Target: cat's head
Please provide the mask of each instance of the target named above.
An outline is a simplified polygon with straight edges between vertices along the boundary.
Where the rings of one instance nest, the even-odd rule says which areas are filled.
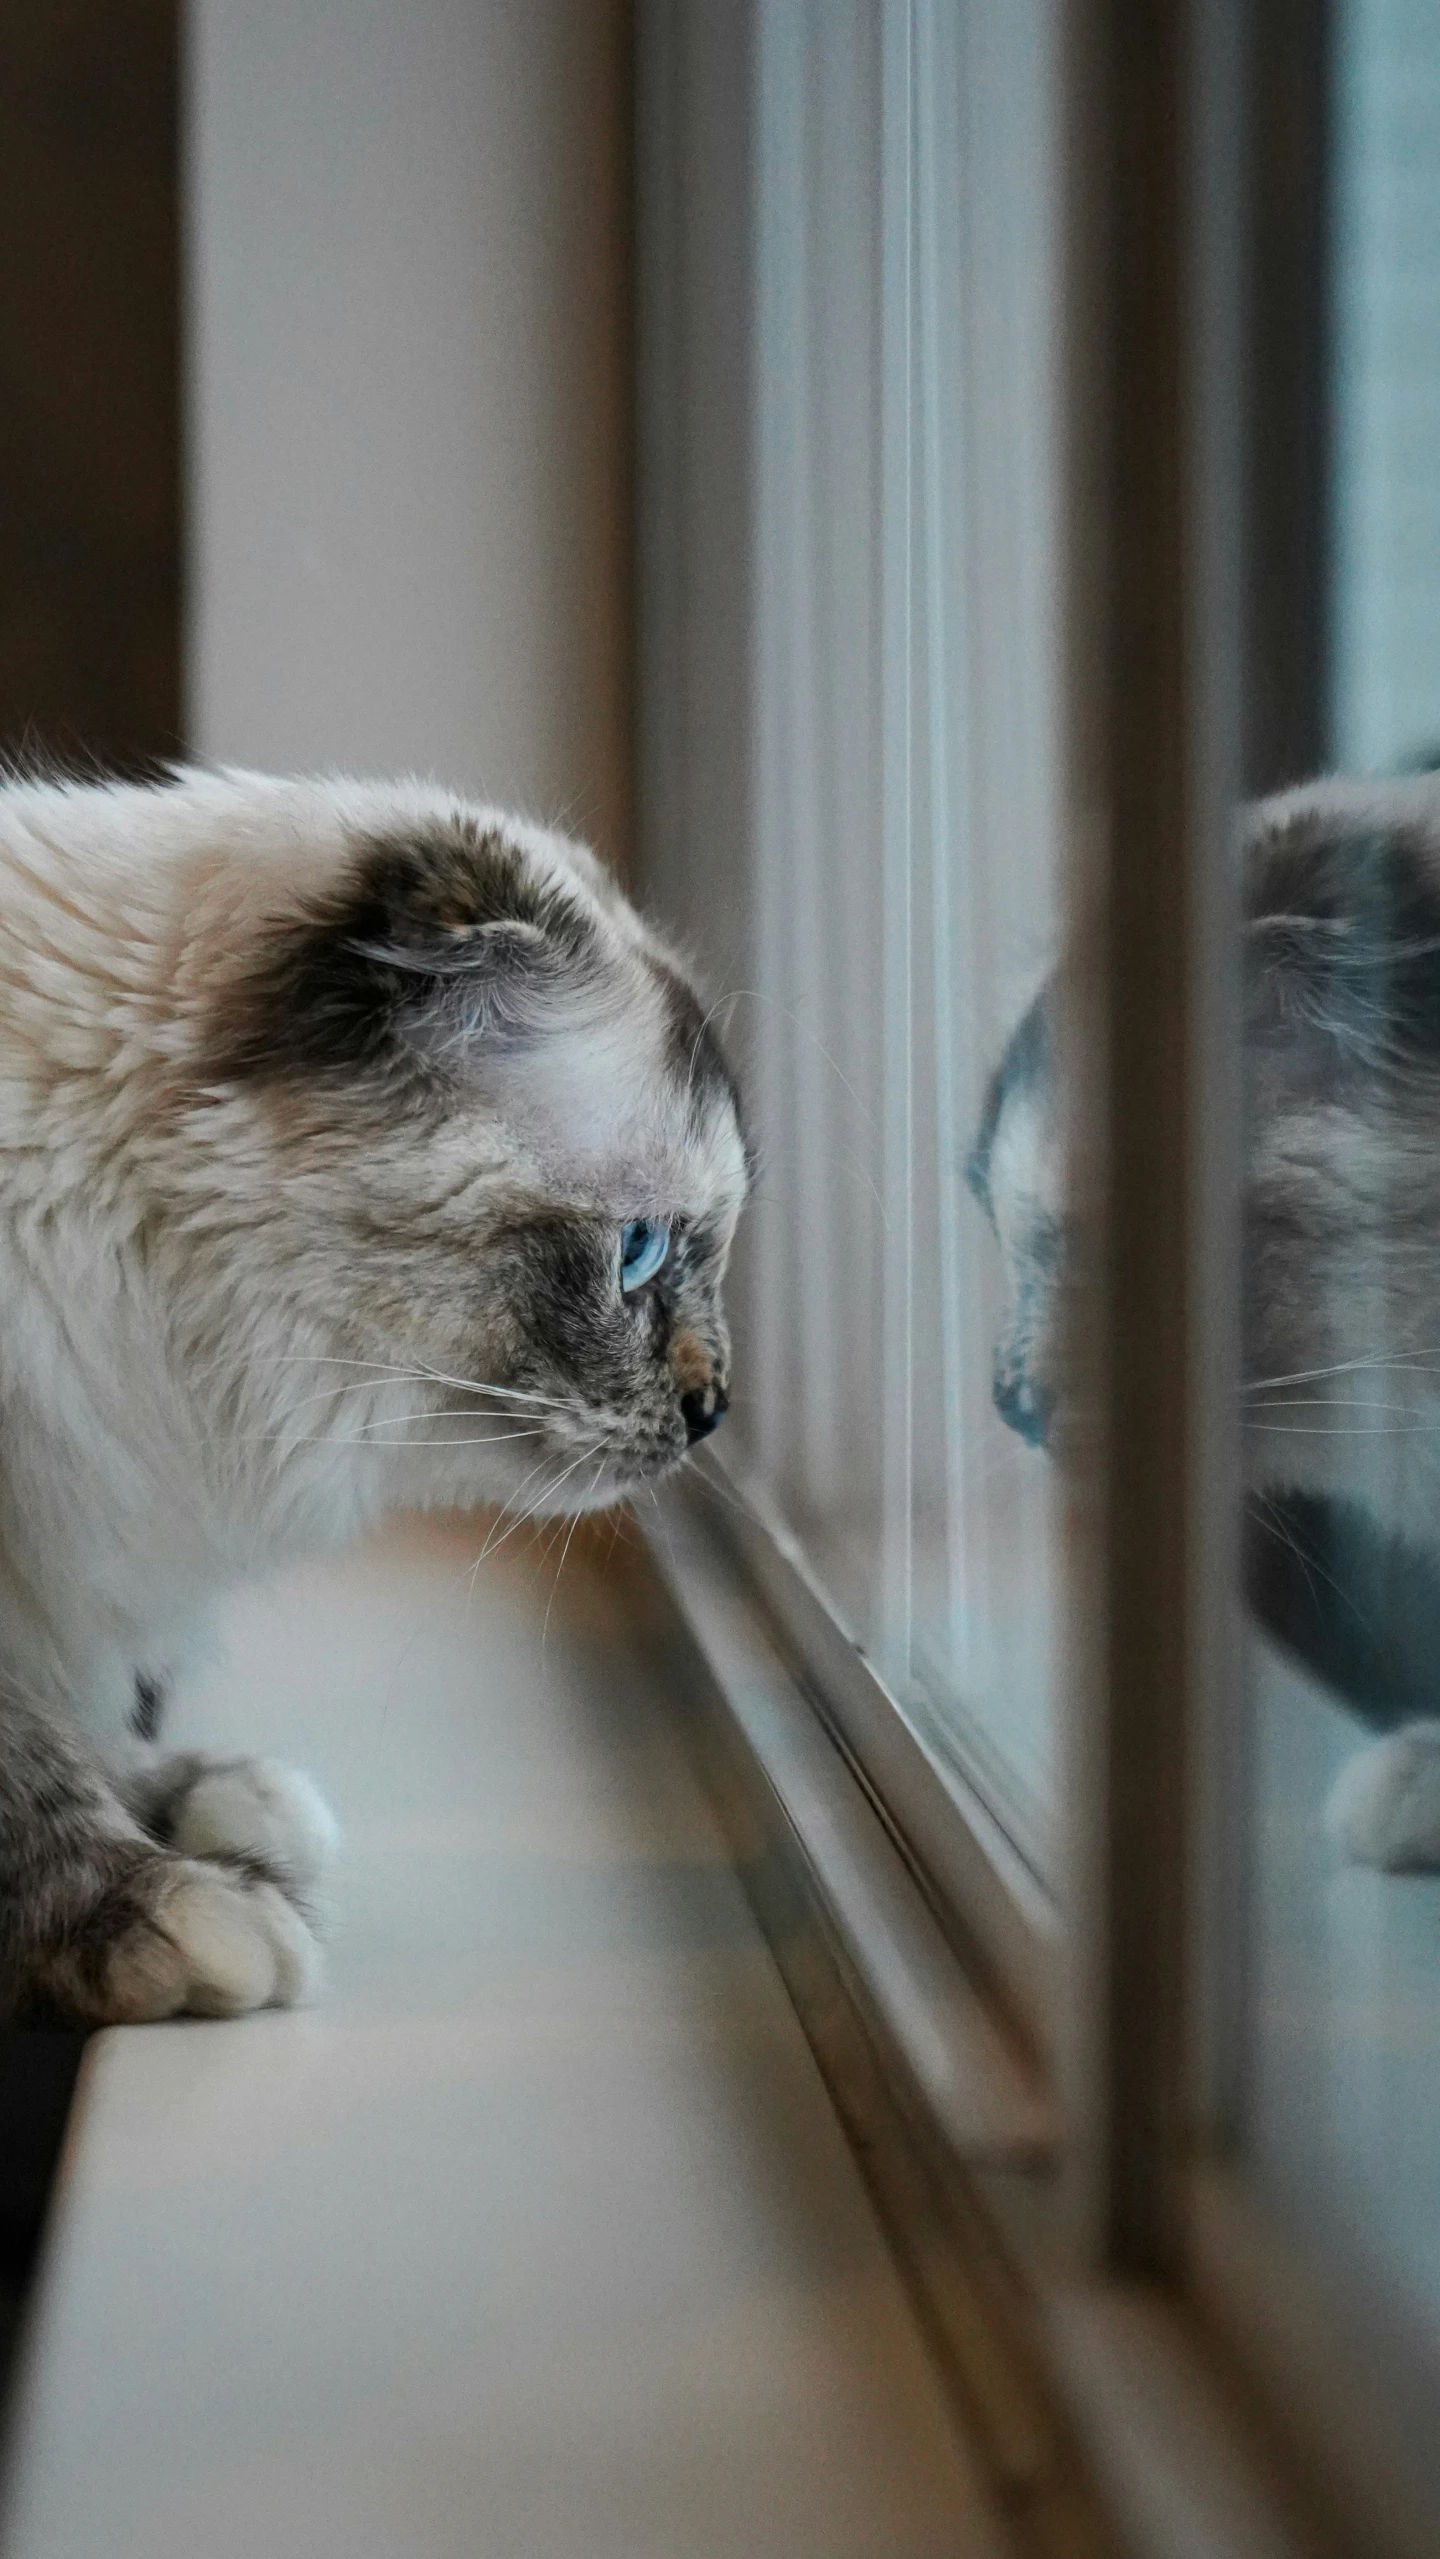
[[[1245,1112],[1243,1328],[1247,1462],[1252,1480],[1342,1494],[1380,1513],[1393,1508],[1408,1461],[1429,1452],[1428,1389],[1440,1291],[1440,777],[1379,781],[1321,780],[1264,802],[1249,818],[1243,903]]]
[[[730,1373],[721,1284],[749,1173],[734,1084],[688,977],[585,849],[543,829],[417,786],[279,785],[224,775],[180,783],[196,800],[185,947],[177,978],[190,1055],[173,1202],[201,1264],[227,1278],[263,1365],[265,1308],[275,1305],[302,1400],[329,1445],[396,1451],[391,1471],[403,1499],[512,1498],[528,1509],[577,1509],[611,1500],[667,1471],[724,1416]]]
[[[1353,1486],[1365,1410],[1384,1398],[1386,1363],[1432,1353],[1440,1320],[1440,776],[1392,782],[1321,780],[1257,804],[1242,821],[1238,973],[1243,1036],[1242,1289],[1248,1466],[1253,1481]],[[1065,1301],[1085,1243],[1065,1205],[1052,979],[1016,1027],[995,1073],[969,1166],[970,1184],[993,1222],[1006,1276],[1008,1318],[995,1358],[995,1402],[1003,1418],[1035,1444],[1054,1444],[1073,1408]]]

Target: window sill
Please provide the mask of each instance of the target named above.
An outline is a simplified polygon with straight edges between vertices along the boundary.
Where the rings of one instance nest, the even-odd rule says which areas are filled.
[[[840,2550],[999,2559],[1001,2536],[852,2156],[682,1744],[662,1613],[644,1572],[604,1569],[610,1530],[574,1540],[561,1577],[517,1534],[474,1576],[484,1525],[435,1520],[398,1527],[365,1551],[246,1595],[231,1614],[223,1661],[176,1708],[176,1743],[246,1742],[306,1762],[338,1808],[345,1840],[329,1993],[311,2012],[119,2030],[90,2040],[20,2360],[0,2534],[7,2557],[306,2559],[544,2551],[552,2559],[633,2559],[640,2549],[732,2559],[830,2559]]]

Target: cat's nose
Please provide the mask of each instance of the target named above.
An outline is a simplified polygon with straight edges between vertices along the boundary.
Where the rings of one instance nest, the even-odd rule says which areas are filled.
[[[1025,1369],[997,1369],[993,1389],[993,1401],[1001,1419],[1030,1445],[1037,1448],[1045,1446],[1055,1398],[1049,1390],[1036,1384]]]
[[[694,1389],[682,1396],[680,1408],[686,1424],[689,1441],[693,1444],[707,1436],[716,1428],[728,1409],[728,1399],[722,1387],[712,1383],[705,1387]]]

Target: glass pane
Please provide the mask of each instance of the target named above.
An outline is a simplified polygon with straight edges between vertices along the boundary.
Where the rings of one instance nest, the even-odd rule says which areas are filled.
[[[1028,1361],[1015,1371],[1013,1284],[983,1210],[1002,1168],[985,1126],[991,1083],[1053,955],[1058,897],[1055,379],[1058,166],[1053,15],[1046,7],[972,8],[918,14],[914,58],[911,671],[911,870],[910,1524],[908,1654],[896,1663],[913,1719],[943,1764],[959,1765],[1040,1863],[1051,1782],[1053,1473],[1043,1450],[1043,1387]]]
[[[964,1771],[1038,1863],[1049,1787],[1050,1469],[1042,1453],[995,1411],[995,1347],[1007,1330],[1004,1269],[965,1170],[996,1064],[1053,948],[1055,860],[1054,153],[1050,11],[1037,3],[1003,11],[952,5],[764,12],[759,89],[760,843],[769,903],[762,944],[759,1102],[770,1178],[756,1213],[755,1371],[763,1380],[746,1456],[944,1772]]]
[[[678,278],[652,304],[651,482],[673,502],[672,538],[650,567],[650,598],[678,590],[673,646],[652,649],[642,681],[651,884],[676,887],[745,1087],[762,1166],[730,1290],[736,1341],[732,1419],[713,1456],[779,1517],[948,1781],[966,1775],[1034,1864],[1043,1868],[1050,1783],[1053,1469],[1004,1351],[1008,1425],[994,1402],[997,1345],[1014,1344],[1012,1292],[985,1201],[966,1180],[995,1070],[1054,953],[1057,896],[1057,19],[1049,0],[759,0],[750,61],[717,67],[717,13],[695,6],[666,17],[675,51],[668,106],[683,128],[665,242]],[[748,100],[749,126],[718,166],[721,95]],[[685,886],[663,845],[672,828],[693,848]],[[749,489],[749,522],[724,543],[735,487]]]
[[[1435,0],[1336,0],[1333,40],[1326,390],[1312,429],[1328,458],[1326,761],[1343,775],[1253,819],[1247,877],[1246,1429],[1253,1615],[1247,1832],[1249,1959],[1240,2056],[1240,2142],[1265,2199],[1334,2279],[1341,2320],[1376,2290],[1440,2356],[1440,1381],[1440,779],[1422,771],[1440,757],[1440,7]]]

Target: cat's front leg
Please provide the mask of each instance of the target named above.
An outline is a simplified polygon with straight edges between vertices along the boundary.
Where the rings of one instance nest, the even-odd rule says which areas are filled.
[[[1326,1828],[1339,1853],[1348,1862],[1400,1873],[1440,1873],[1440,1720],[1422,1719],[1405,1725],[1365,1748],[1348,1761],[1331,1789],[1326,1809]]]
[[[190,1856],[158,1843],[139,1823],[81,1731],[12,1700],[0,1704],[0,2014],[11,2019],[51,2011],[82,2024],[145,2022],[185,2012],[215,2017],[302,2001],[318,1987],[321,1955],[313,1928],[258,1850]]]

